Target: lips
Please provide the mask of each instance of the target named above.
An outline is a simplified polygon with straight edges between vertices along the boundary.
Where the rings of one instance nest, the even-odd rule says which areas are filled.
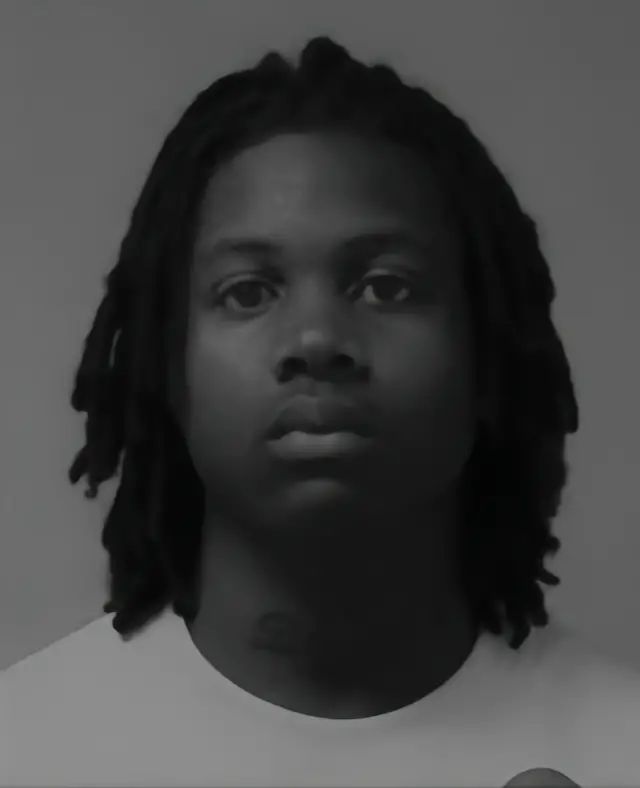
[[[270,426],[266,436],[270,440],[276,440],[289,433],[296,432],[323,434],[341,432],[351,433],[363,437],[371,437],[372,431],[363,406],[342,398],[299,395],[285,403]]]

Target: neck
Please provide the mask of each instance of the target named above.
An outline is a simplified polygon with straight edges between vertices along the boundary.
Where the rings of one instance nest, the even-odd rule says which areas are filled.
[[[216,669],[247,691],[272,703],[314,716],[370,717],[411,703],[437,688],[456,672],[474,647],[477,632],[456,579],[453,525],[442,513],[417,525],[394,518],[392,528],[376,528],[369,519],[362,529],[352,524],[329,532],[327,528],[267,537],[250,532],[217,515],[205,517],[200,576],[200,609],[189,627],[194,644]]]

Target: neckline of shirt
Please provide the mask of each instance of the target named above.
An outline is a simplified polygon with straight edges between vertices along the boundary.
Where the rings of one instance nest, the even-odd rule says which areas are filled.
[[[239,702],[251,711],[266,718],[278,719],[286,723],[330,730],[357,730],[402,725],[406,720],[408,724],[428,708],[434,707],[439,703],[444,703],[451,693],[459,691],[463,683],[471,680],[472,675],[476,674],[496,638],[486,630],[481,630],[472,649],[457,670],[445,681],[426,695],[400,708],[372,716],[357,718],[334,718],[320,717],[295,711],[259,697],[239,686],[213,666],[200,651],[192,639],[185,620],[169,607],[165,610],[166,621],[175,627],[180,641],[184,646],[184,654],[192,663],[195,671],[202,675],[205,681],[212,682],[232,701]]]

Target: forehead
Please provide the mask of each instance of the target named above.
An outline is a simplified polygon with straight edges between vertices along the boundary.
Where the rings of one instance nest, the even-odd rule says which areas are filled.
[[[444,203],[434,174],[427,162],[412,151],[390,142],[343,132],[279,134],[259,144],[246,148],[218,167],[209,182],[200,210],[199,234],[210,239],[231,229],[284,235],[300,233],[325,235],[353,223],[357,225],[378,219],[416,225],[431,234],[444,222]]]

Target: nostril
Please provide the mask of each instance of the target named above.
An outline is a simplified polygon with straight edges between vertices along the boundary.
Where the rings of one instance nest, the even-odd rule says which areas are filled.
[[[280,376],[288,380],[295,375],[305,371],[306,367],[306,364],[304,360],[298,357],[288,357],[280,366]]]
[[[351,366],[352,362],[349,356],[345,354],[339,354],[336,358],[335,363],[337,367],[341,369],[343,368],[347,368]]]

